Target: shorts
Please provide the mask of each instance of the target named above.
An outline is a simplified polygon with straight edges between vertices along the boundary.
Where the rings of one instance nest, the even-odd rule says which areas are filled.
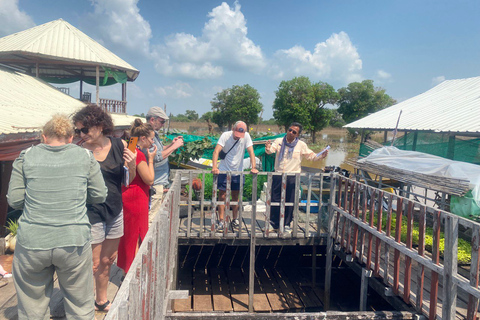
[[[225,174],[218,174],[217,186],[219,190],[225,191],[227,186],[227,175]],[[236,191],[240,190],[240,175],[232,175],[231,178],[231,190]],[[245,182],[245,176],[243,176],[243,182]]]
[[[103,242],[107,239],[117,239],[122,237],[124,233],[123,218],[123,209],[119,215],[107,224],[105,221],[94,223],[91,227],[91,244],[99,244]]]

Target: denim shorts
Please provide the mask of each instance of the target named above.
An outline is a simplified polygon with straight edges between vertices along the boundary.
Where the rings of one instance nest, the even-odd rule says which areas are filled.
[[[123,216],[123,209],[118,216],[108,224],[104,221],[96,223],[91,226],[91,244],[99,244],[108,239],[115,239],[120,238],[124,235]]]
[[[225,191],[227,186],[227,175],[225,174],[218,174],[217,186],[219,190]],[[231,178],[231,190],[236,191],[240,190],[240,176],[238,175],[232,175]],[[243,176],[243,182],[245,182],[245,176]]]

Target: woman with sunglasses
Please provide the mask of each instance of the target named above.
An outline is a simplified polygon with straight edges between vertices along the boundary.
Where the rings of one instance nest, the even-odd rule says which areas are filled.
[[[140,246],[147,232],[148,228],[149,196],[149,190],[154,181],[154,158],[156,154],[157,148],[154,144],[154,128],[149,124],[145,124],[139,119],[135,119],[134,123],[130,131],[130,137],[138,137],[137,147],[136,170],[136,177],[128,187],[123,186],[122,189],[124,224],[124,234],[120,241],[118,255],[117,265],[127,273]],[[147,157],[146,156],[143,150],[145,150]]]
[[[64,294],[64,305],[67,319],[94,319],[93,275],[92,270],[92,247],[90,243],[90,225],[87,213],[86,204],[105,202],[107,191],[98,163],[91,153],[71,143],[74,133],[71,121],[65,116],[55,116],[45,124],[42,134],[42,143],[22,151],[14,163],[7,198],[10,205],[14,208],[23,210],[19,220],[16,249],[13,261],[13,273],[18,302],[18,319],[49,319],[48,306],[52,294],[55,272],[59,282],[61,290]]]
[[[123,234],[123,217],[121,188],[125,173],[124,165],[128,168],[130,182],[135,178],[136,170],[136,155],[129,150],[125,141],[119,138],[112,137],[114,126],[111,116],[101,108],[94,104],[90,104],[74,114],[73,119],[76,129],[81,139],[81,146],[93,152],[93,155],[100,165],[102,174],[108,189],[107,199],[104,203],[87,206],[87,211],[91,225],[93,261],[93,268],[95,283],[95,308],[99,311],[109,311],[110,303],[107,298],[107,289],[111,266],[116,259],[119,242]]]
[[[328,150],[318,157],[315,152],[308,148],[307,144],[299,139],[302,128],[301,124],[297,122],[293,122],[289,127],[287,134],[282,138],[277,139],[272,143],[268,140],[265,145],[265,150],[267,154],[276,153],[275,164],[275,172],[288,173],[301,173],[301,164],[302,158],[310,160],[319,160],[324,158],[328,155]],[[271,202],[281,202],[282,175],[273,175],[271,194]],[[294,203],[295,199],[295,176],[291,175],[287,177],[285,200],[286,203]],[[280,228],[280,206],[273,206],[272,204],[270,218],[270,230],[275,230]],[[284,230],[287,234],[292,232],[290,225],[293,218],[293,205],[291,206],[285,206]]]

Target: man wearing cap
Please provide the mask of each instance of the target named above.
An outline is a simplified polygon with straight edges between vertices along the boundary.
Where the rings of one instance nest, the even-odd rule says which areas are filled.
[[[226,174],[220,174],[220,171],[243,171],[243,161],[246,148],[250,157],[251,165],[251,173],[257,174],[256,164],[252,141],[247,129],[245,122],[241,121],[237,121],[234,125],[232,131],[224,132],[219,139],[213,153],[212,160],[213,164],[212,173],[219,175],[217,182],[219,193],[219,201],[225,201],[226,195]],[[232,201],[238,201],[240,185],[240,175],[232,175],[231,186]],[[217,224],[217,231],[223,231],[224,225],[224,219],[225,205],[220,205],[218,210],[219,214],[219,221]],[[232,207],[232,214],[233,218],[231,224],[232,229],[236,230],[239,226],[238,215],[238,204]],[[217,168],[218,157],[221,151],[225,153],[224,160],[223,158]]]
[[[151,199],[151,204],[149,214],[149,222],[151,223],[161,204],[164,191],[164,188],[168,186],[169,182],[169,167],[168,156],[181,146],[183,146],[183,137],[180,136],[175,138],[172,143],[167,146],[163,146],[158,132],[169,118],[161,107],[153,106],[148,112],[146,116],[147,123],[151,124],[154,130],[155,130],[154,143],[157,147],[157,151],[154,160],[154,164],[155,178],[153,186],[154,193]]]

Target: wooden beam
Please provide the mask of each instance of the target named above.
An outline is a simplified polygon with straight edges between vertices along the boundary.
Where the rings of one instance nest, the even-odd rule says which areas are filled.
[[[360,301],[359,310],[362,311],[366,311],[367,307],[368,286],[368,282],[369,278],[372,276],[372,272],[373,271],[362,268],[361,281],[360,297]]]
[[[99,89],[99,65],[97,65],[96,68],[96,103],[99,107],[100,104]]]

